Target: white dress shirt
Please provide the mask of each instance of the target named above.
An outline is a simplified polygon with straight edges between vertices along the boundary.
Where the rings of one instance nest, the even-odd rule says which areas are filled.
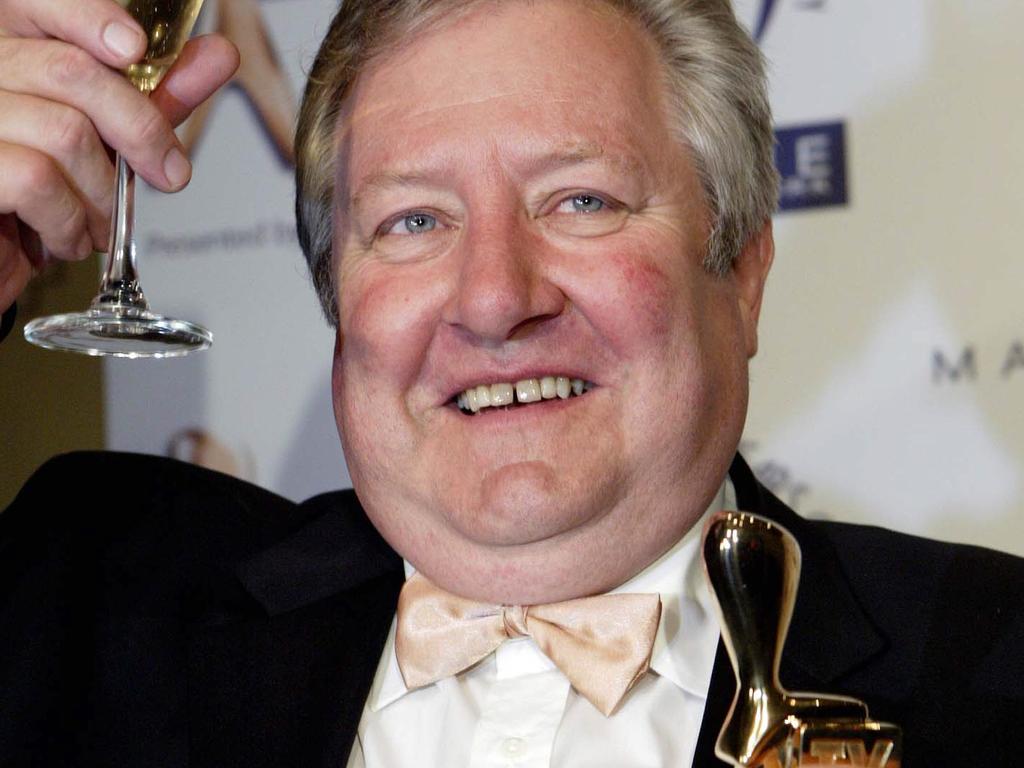
[[[347,768],[550,768],[659,768],[691,765],[702,719],[720,631],[702,569],[699,549],[703,518],[667,554],[612,592],[661,593],[662,615],[652,653],[650,670],[627,695],[617,711],[607,718],[573,690],[565,677],[527,636],[506,641],[492,654],[463,673],[413,691],[405,687],[394,652],[394,621],[365,706]],[[734,489],[728,479],[708,510],[735,509]]]

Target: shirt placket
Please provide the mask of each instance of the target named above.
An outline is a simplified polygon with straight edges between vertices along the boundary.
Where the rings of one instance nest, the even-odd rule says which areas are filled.
[[[549,768],[554,740],[563,715],[570,686],[567,679],[558,671],[554,670],[493,681],[474,734],[469,768]]]
[[[570,685],[567,679],[539,650],[530,638],[507,641],[495,654],[495,676],[491,681],[474,730],[469,768],[549,768],[555,737],[564,716]]]

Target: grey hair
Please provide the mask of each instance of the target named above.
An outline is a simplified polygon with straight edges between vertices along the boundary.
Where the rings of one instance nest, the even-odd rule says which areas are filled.
[[[611,6],[638,23],[655,41],[665,65],[667,90],[681,140],[689,149],[706,198],[710,230],[703,264],[712,273],[724,275],[747,242],[758,232],[775,209],[778,193],[778,179],[774,163],[774,138],[763,59],[755,43],[737,21],[729,0],[588,0]],[[300,111],[296,139],[296,213],[299,239],[326,318],[335,326],[338,321],[332,254],[335,130],[341,107],[366,63],[431,24],[460,15],[482,3],[499,0],[345,0],[330,26],[311,70]]]

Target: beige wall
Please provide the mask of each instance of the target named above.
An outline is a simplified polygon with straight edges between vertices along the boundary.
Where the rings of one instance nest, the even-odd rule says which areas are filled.
[[[37,280],[19,302],[19,311],[15,327],[0,347],[0,421],[3,437],[0,449],[0,509],[5,508],[34,469],[51,456],[65,451],[102,448],[104,443],[102,366],[99,359],[38,349],[23,341],[22,330],[25,323],[38,316],[84,308],[96,291],[97,273],[89,264],[59,265]]]
[[[802,514],[878,524],[932,537],[987,545],[1024,555],[1024,316],[1019,297],[1024,271],[1020,248],[1024,202],[1024,106],[1019,81],[1024,55],[1018,36],[1024,22],[1024,4],[1014,0],[859,0],[855,3],[829,2],[818,14],[784,3],[763,44],[772,63],[776,114],[781,125],[821,117],[846,122],[850,205],[776,217],[777,256],[764,307],[761,352],[752,369],[752,394],[746,453],[763,478]]]

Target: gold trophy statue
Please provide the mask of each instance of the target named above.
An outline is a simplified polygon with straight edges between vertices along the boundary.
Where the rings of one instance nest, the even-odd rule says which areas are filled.
[[[797,540],[784,528],[764,518],[747,513],[721,512],[711,518],[704,531],[703,552],[705,568],[718,610],[723,639],[737,679],[737,693],[716,744],[716,755],[728,764],[748,768],[804,768],[808,766],[861,766],[872,768],[899,768],[901,760],[901,732],[897,726],[871,721],[865,704],[853,698],[832,695],[788,692],[779,683],[779,664],[796,597],[801,559]]]

